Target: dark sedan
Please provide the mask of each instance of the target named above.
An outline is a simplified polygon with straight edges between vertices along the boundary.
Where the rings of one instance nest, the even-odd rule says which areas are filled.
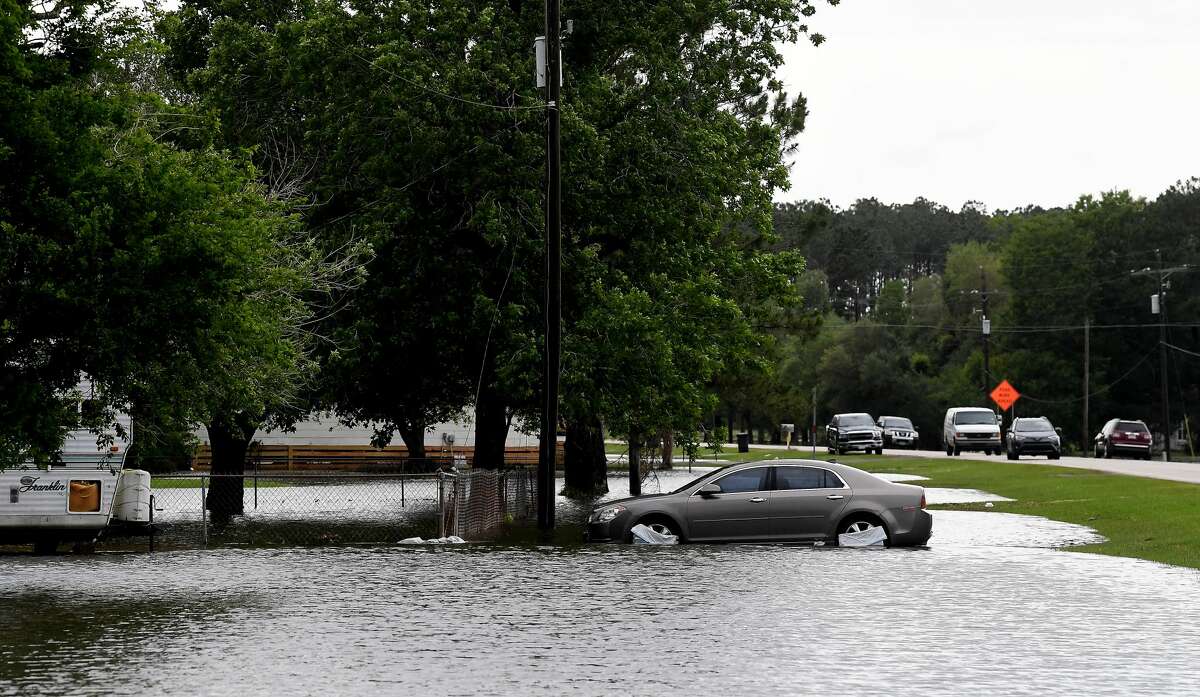
[[[836,542],[838,534],[863,531],[873,526],[883,526],[890,546],[925,545],[931,534],[932,518],[925,509],[924,490],[920,487],[889,482],[874,475],[846,465],[809,460],[783,460],[767,462],[734,464],[705,474],[670,493],[607,502],[591,511],[585,535],[589,541],[631,541],[631,528],[640,523],[664,534],[676,535],[684,542],[752,541],[761,542]]]

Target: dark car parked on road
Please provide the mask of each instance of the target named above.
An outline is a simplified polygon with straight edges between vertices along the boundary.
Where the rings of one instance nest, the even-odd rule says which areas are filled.
[[[677,535],[682,542],[752,541],[761,542],[836,542],[838,535],[882,526],[890,546],[925,545],[931,534],[932,518],[925,508],[925,494],[921,487],[891,482],[847,465],[809,460],[781,460],[735,464],[707,473],[668,494],[650,495],[605,503],[591,511],[585,535],[589,541],[630,541],[632,527],[642,523],[659,533]]]
[[[1061,440],[1060,429],[1055,428],[1046,417],[1025,417],[1014,419],[1006,436],[1006,452],[1008,460],[1016,460],[1023,455],[1044,455],[1053,460],[1059,459],[1061,454]]]
[[[882,432],[883,447],[915,449],[919,441],[919,434],[910,419],[904,417],[890,416],[882,416],[875,422]]]
[[[882,430],[876,426],[870,414],[864,413],[845,413],[834,415],[826,429],[826,440],[829,453],[842,454],[856,449],[869,453],[882,454],[883,444]]]
[[[1107,422],[1095,438],[1095,454],[1097,458],[1110,458],[1114,455],[1126,454],[1131,455],[1136,459],[1150,460],[1153,441],[1151,432],[1143,421],[1114,419]]]

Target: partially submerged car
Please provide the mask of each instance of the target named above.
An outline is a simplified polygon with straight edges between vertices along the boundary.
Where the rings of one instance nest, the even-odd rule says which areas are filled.
[[[818,542],[836,544],[839,534],[863,532],[881,526],[890,546],[913,546],[926,544],[931,534],[932,516],[926,511],[925,490],[917,486],[894,483],[858,469],[841,464],[811,460],[780,460],[734,464],[704,474],[672,492],[607,502],[591,511],[585,534],[587,541],[630,542],[632,527],[642,524],[662,535],[674,535],[682,542]]]
[[[1061,443],[1060,429],[1055,428],[1046,417],[1023,417],[1014,419],[1006,436],[1006,454],[1008,460],[1016,460],[1023,455],[1044,455],[1054,460],[1060,459]]]
[[[882,430],[876,426],[870,414],[864,413],[845,413],[834,415],[826,429],[826,440],[829,453],[843,454],[855,450],[861,450],[866,453],[882,454],[883,442]]]

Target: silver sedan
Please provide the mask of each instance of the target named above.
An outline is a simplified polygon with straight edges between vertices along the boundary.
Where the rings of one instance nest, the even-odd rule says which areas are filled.
[[[592,510],[584,536],[591,541],[630,541],[632,528],[639,523],[665,534],[672,534],[687,542],[749,541],[764,542],[836,542],[838,534],[864,531],[878,525],[884,529],[890,546],[925,545],[931,534],[932,523],[922,487],[890,482],[862,470],[840,464],[813,460],[775,460],[768,462],[737,463],[705,474],[672,492],[608,502]]]

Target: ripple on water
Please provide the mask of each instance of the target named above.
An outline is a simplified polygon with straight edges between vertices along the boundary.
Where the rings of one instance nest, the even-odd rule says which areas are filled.
[[[942,694],[1193,694],[1200,641],[1200,573],[1145,561],[1059,552],[1047,547],[1096,540],[1089,529],[1008,513],[935,511],[935,535],[927,549],[860,550],[758,545],[519,547],[472,545],[434,548],[231,550],[46,558],[0,557],[0,695],[214,694],[626,694],[643,695]]]

